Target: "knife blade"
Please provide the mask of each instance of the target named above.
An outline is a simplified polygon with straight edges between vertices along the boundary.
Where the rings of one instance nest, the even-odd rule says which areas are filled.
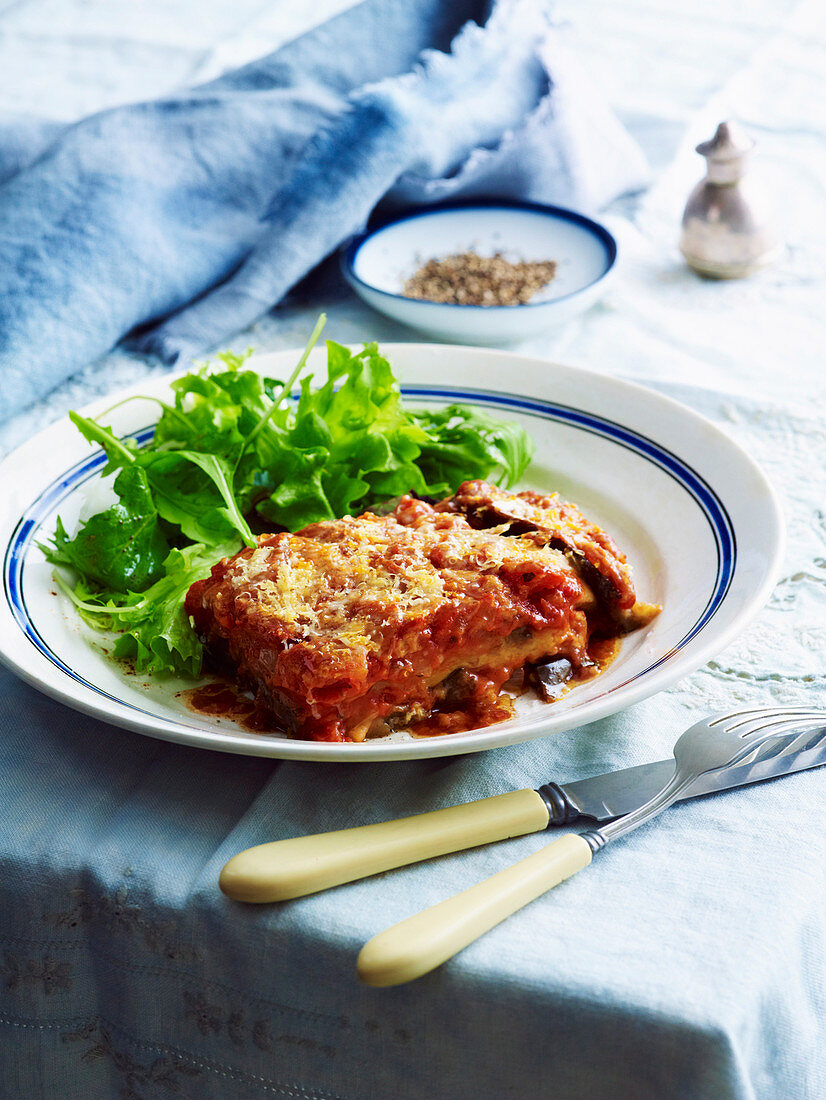
[[[549,825],[564,825],[580,819],[606,821],[625,815],[645,804],[663,788],[674,772],[675,761],[671,758],[607,773],[585,779],[562,784],[551,782],[537,789],[547,806],[550,814]],[[685,800],[826,765],[826,746],[821,744],[790,757],[779,756],[741,767],[709,773],[700,777],[677,801]]]

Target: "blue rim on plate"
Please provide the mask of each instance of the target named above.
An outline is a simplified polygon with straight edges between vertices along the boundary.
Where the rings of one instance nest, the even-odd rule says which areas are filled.
[[[737,565],[737,548],[733,525],[725,506],[712,488],[691,466],[654,441],[611,420],[554,402],[491,390],[419,385],[401,386],[403,395],[447,404],[458,401],[513,409],[525,414],[563,423],[605,438],[635,453],[665,472],[683,488],[700,508],[710,527],[716,546],[716,578],[706,604],[694,623],[677,643],[643,670],[611,689],[612,693],[645,675],[666,662],[687,645],[712,618],[728,592]],[[21,517],[6,548],[3,569],[5,597],[14,618],[23,633],[39,652],[69,677],[100,695],[134,711],[155,718],[153,713],[112,695],[76,672],[48,645],[32,620],[27,607],[23,587],[23,575],[27,553],[42,524],[77,487],[97,474],[106,461],[103,451],[99,450],[86,459],[76,464],[42,491]],[[148,442],[154,432],[154,425],[129,434],[139,445]]]
[[[404,214],[383,220],[350,240],[340,251],[341,270],[348,281],[386,298],[410,302],[418,302],[445,310],[481,310],[487,313],[503,310],[545,307],[567,300],[600,283],[609,276],[617,262],[618,246],[616,239],[604,225],[579,212],[558,206],[503,199],[470,199],[465,201],[454,201],[410,208]],[[355,262],[359,251],[363,245],[389,227],[420,218],[470,209],[494,210],[498,209],[530,211],[585,227],[602,244],[606,255],[606,267],[599,277],[584,285],[556,298],[505,306],[490,306],[456,303],[440,303],[425,299],[413,298],[381,289],[361,278],[355,271]]]

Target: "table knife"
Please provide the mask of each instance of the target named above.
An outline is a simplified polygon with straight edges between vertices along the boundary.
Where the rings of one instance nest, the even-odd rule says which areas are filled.
[[[265,903],[295,898],[419,861],[582,820],[605,822],[629,813],[643,805],[667,784],[676,766],[671,758],[564,784],[549,782],[536,790],[524,789],[409,817],[369,825],[271,842],[249,848],[230,859],[221,872],[219,885],[226,895],[242,902]],[[790,757],[781,756],[701,777],[682,798],[692,798],[826,764],[826,743]]]

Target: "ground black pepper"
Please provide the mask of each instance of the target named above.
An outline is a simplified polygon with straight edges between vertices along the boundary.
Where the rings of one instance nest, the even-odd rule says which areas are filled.
[[[486,258],[471,251],[428,260],[406,281],[403,293],[408,297],[443,303],[490,306],[525,304],[554,278],[557,264],[553,261],[511,262],[498,253]]]

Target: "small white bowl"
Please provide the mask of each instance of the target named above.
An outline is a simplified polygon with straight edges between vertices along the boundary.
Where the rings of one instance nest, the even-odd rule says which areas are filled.
[[[617,240],[604,226],[577,212],[552,206],[502,200],[474,200],[415,209],[351,240],[341,254],[342,272],[359,296],[371,306],[394,319],[438,337],[460,343],[496,345],[525,339],[586,310],[602,296],[617,265]],[[557,266],[554,279],[527,303],[510,306],[486,306],[439,303],[404,296],[403,285],[427,260],[470,251],[486,257],[500,251],[510,262],[555,260]]]

